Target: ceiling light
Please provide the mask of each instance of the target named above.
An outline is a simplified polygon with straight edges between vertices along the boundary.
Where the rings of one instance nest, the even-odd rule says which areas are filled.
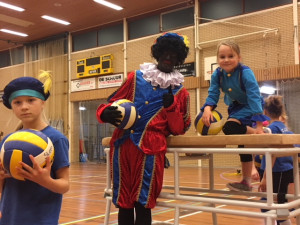
[[[9,30],[7,29],[0,29],[0,31],[7,33],[8,33],[20,36],[26,37],[29,35],[22,33],[18,32]]]
[[[80,111],[84,111],[88,109],[85,108],[87,107],[81,106],[79,108]]]
[[[42,18],[55,22],[65,25],[69,25],[70,23],[66,21],[55,18],[50,16],[44,15],[43,14]]]
[[[265,94],[269,94],[270,95],[275,93],[276,89],[276,88],[269,86],[263,86],[260,88],[260,92]]]
[[[122,10],[123,8],[122,7],[117,5],[104,0],[93,0],[98,3],[114,9],[117,10]]]
[[[2,2],[0,2],[0,6],[14,10],[22,12],[23,11],[25,11],[25,9],[19,7],[9,4]]]

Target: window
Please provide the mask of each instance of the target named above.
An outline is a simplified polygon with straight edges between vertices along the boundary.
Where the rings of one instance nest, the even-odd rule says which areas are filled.
[[[98,31],[98,45],[101,46],[107,45],[115,43],[122,42],[123,40],[123,24],[120,24],[112,26],[103,28]]]
[[[30,56],[32,57],[27,60],[30,61],[34,61],[38,60],[38,44],[34,44],[29,46],[30,50],[29,50],[31,54]]]
[[[205,18],[217,20],[218,19],[226,18],[252,12],[266,9],[278,6],[292,3],[292,0],[241,0],[225,0],[227,1],[221,0],[212,0],[208,1],[205,1],[201,3],[200,8],[200,17]],[[201,23],[208,22],[207,20],[202,20]]]
[[[155,15],[153,16],[147,17],[142,19],[138,19],[134,21],[130,22],[129,22],[128,26],[129,30],[129,40],[150,35],[157,34],[160,32],[159,28],[160,20],[159,15]]]
[[[73,51],[78,51],[91,48],[97,47],[97,31],[91,31],[89,32],[88,32],[80,34],[73,36]]]
[[[200,17],[204,18],[213,19],[215,20],[234,16],[239,15],[243,13],[243,1],[237,0],[225,0],[227,1],[221,0],[212,0],[201,3],[200,10]],[[203,20],[200,22],[208,22],[204,20]]]
[[[15,48],[10,50],[11,58],[11,64],[14,65],[20,64],[24,63],[24,47],[17,47],[19,48]]]
[[[18,47],[16,48],[0,52],[0,68],[7,67],[12,65],[16,65],[19,64],[24,63],[24,47]]]
[[[258,0],[245,0],[245,13],[254,12],[252,11],[257,11],[261,10],[278,6],[287,4],[291,4],[292,2],[292,0],[262,0],[264,1]]]
[[[182,27],[194,25],[194,7],[188,7],[190,8],[186,8],[162,14],[161,16],[162,20],[162,31],[165,31]]]
[[[0,68],[6,67],[11,65],[10,60],[10,52],[7,50],[5,51],[0,52]]]

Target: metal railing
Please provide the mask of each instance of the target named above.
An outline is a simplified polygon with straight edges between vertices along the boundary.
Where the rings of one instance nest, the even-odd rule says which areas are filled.
[[[299,180],[298,153],[300,153],[300,148],[269,148],[263,147],[259,148],[215,148],[199,147],[187,148],[168,148],[168,153],[174,153],[174,186],[165,186],[159,197],[157,206],[175,208],[174,225],[179,225],[179,215],[180,209],[186,209],[195,210],[212,213],[213,224],[217,225],[217,214],[226,214],[249,217],[263,218],[266,225],[272,225],[276,219],[286,219],[296,217],[297,225],[300,225],[300,211]],[[217,153],[228,154],[265,154],[266,160],[267,192],[237,192],[215,189],[214,184],[214,176],[213,155]],[[203,153],[207,154],[209,162],[209,188],[203,189],[180,186],[179,176],[180,170],[180,153]],[[289,155],[293,157],[294,173],[294,184],[295,190],[294,194],[286,194],[289,202],[282,204],[278,204],[273,201],[276,196],[273,192],[272,179],[272,155],[281,156]],[[111,202],[111,192],[110,162],[108,155],[107,160],[107,186],[105,190],[105,196],[107,200],[106,213],[104,225],[108,225],[109,221]],[[213,194],[220,193],[220,197],[216,196],[198,196],[191,194],[181,193],[188,190],[190,192],[194,191],[198,193],[205,192]],[[207,205],[196,205],[159,201],[163,199],[194,202],[195,203],[204,203]],[[267,201],[257,200],[251,200],[243,198],[244,196],[267,197]],[[220,208],[216,207],[217,203],[229,206],[236,206],[236,209]],[[228,193],[235,196],[235,199],[225,198],[221,196]],[[243,208],[257,208],[257,212],[249,211]],[[270,211],[263,213],[259,209],[267,209]],[[109,155],[109,148],[105,148],[105,152]]]

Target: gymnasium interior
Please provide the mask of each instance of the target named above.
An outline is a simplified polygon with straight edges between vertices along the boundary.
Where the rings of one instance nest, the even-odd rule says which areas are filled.
[[[96,111],[99,105],[107,103],[107,98],[116,91],[126,78],[129,72],[139,69],[139,65],[147,62],[156,63],[151,56],[150,49],[156,38],[165,32],[175,32],[187,36],[189,41],[189,53],[183,65],[177,68],[184,76],[184,86],[190,94],[190,115],[192,123],[189,129],[182,137],[169,137],[168,142],[169,149],[166,155],[170,162],[170,167],[164,171],[163,190],[157,205],[152,212],[153,224],[186,225],[227,225],[235,223],[241,225],[273,225],[276,217],[290,218],[293,224],[300,225],[299,192],[298,150],[290,148],[294,144],[300,144],[299,99],[300,94],[299,39],[300,8],[298,0],[154,0],[150,1],[132,0],[110,0],[109,2],[121,7],[116,9],[100,4],[95,0],[72,1],[68,0],[44,1],[36,1],[6,0],[5,3],[18,7],[19,10],[10,9],[0,3],[0,98],[7,83],[16,78],[24,76],[36,77],[40,70],[51,71],[53,82],[50,99],[46,102],[45,117],[50,125],[62,132],[69,139],[70,145],[69,158],[71,163],[70,170],[70,191],[64,194],[59,225],[92,225],[117,225],[117,210],[111,202],[111,192],[109,162],[107,157],[108,141],[116,127],[108,123],[100,124],[96,118]],[[288,118],[288,128],[295,134],[289,138],[284,136],[272,137],[245,137],[227,138],[221,131],[218,135],[206,136],[200,135],[195,128],[194,121],[206,99],[212,73],[217,67],[216,49],[219,42],[227,39],[233,39],[239,44],[243,63],[252,69],[258,82],[262,96],[277,95],[283,96]],[[258,193],[258,182],[253,183],[254,189],[252,193],[231,193],[226,187],[226,183],[241,180],[241,163],[236,148],[240,144],[250,145],[241,151],[270,155],[287,150],[294,158],[295,171],[295,191],[289,195],[290,202],[281,207],[272,202],[261,203],[260,198],[267,195],[271,199],[272,193]],[[4,105],[0,103],[0,139],[15,131],[19,123],[18,119]],[[221,100],[217,108],[223,117],[227,117],[227,106]],[[261,204],[266,204],[271,210],[269,214],[260,213]],[[45,15],[58,18],[58,22],[45,19]]]

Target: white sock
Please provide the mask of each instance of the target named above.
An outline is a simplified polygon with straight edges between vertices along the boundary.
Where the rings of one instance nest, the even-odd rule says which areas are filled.
[[[243,180],[249,185],[251,185],[251,181],[252,181],[251,177],[243,177]]]

